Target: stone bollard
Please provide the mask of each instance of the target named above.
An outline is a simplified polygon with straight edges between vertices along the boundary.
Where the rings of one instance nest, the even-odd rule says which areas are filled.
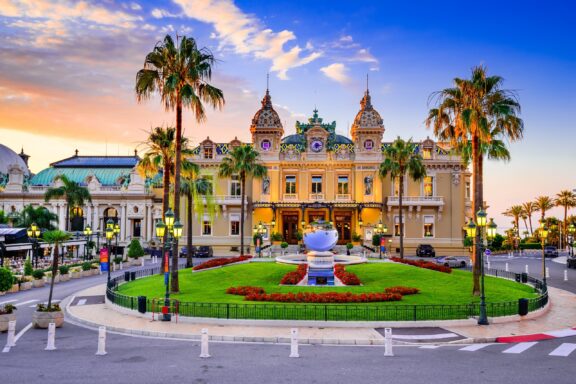
[[[8,348],[16,346],[15,341],[15,337],[16,321],[14,320],[8,322],[8,329],[7,342],[5,347]]]
[[[56,350],[55,343],[55,330],[56,328],[55,323],[49,323],[48,332],[47,346],[46,346],[45,350]]]
[[[100,325],[99,329],[98,342],[98,346],[97,350],[96,355],[101,356],[106,355],[107,353],[105,349],[106,337],[106,327]]]
[[[209,353],[209,341],[208,330],[204,327],[201,331],[201,352],[199,357],[202,358],[209,358],[211,357]]]
[[[525,268],[525,273],[528,274],[529,274],[529,267],[526,263]]]
[[[385,351],[384,356],[386,357],[390,356],[394,356],[393,352],[392,339],[392,329],[390,328],[385,328],[385,341],[384,339],[385,347]]]
[[[291,331],[291,348],[289,357],[292,358],[300,358],[299,354],[298,335],[298,329],[296,328],[292,328]]]
[[[121,261],[119,265],[120,265],[120,270],[124,269],[123,268],[123,262]]]
[[[550,274],[549,267],[546,267],[545,272],[546,278],[549,278],[550,276]]]
[[[145,263],[145,261],[143,257],[141,260],[141,266],[144,267]]]
[[[564,272],[564,281],[568,281],[568,272],[566,269]]]
[[[487,262],[487,269],[490,269],[491,268],[490,264],[491,266],[489,259]]]
[[[509,272],[509,265],[507,261],[505,264],[505,271],[508,272]]]

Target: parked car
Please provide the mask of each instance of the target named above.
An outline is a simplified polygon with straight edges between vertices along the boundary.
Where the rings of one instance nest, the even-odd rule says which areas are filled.
[[[213,248],[210,246],[198,246],[195,252],[195,257],[201,258],[208,257],[212,257],[213,255]]]
[[[420,257],[435,257],[435,251],[432,245],[428,244],[419,244],[416,250],[416,255]]]
[[[180,249],[180,254],[179,252],[180,257],[187,257],[187,247],[185,246]],[[193,245],[191,249],[192,251],[192,256],[194,257],[196,253],[196,247],[194,246]]]
[[[576,270],[576,256],[571,256],[567,258],[567,268],[575,268]]]
[[[545,257],[550,257],[555,258],[553,257],[558,257],[558,250],[556,246],[545,246],[544,249],[544,253]]]
[[[449,256],[450,257],[439,257],[434,260],[434,262],[440,265],[443,265],[447,267],[454,268],[463,268],[467,266],[468,262],[466,258]]]

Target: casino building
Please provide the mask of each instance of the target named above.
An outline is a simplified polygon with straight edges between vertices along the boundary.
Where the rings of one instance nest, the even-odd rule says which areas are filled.
[[[385,129],[382,118],[372,104],[370,93],[366,90],[351,128],[349,138],[336,133],[336,122],[325,122],[316,109],[307,122],[296,122],[296,134],[286,136],[268,90],[250,124],[251,144],[259,151],[261,163],[268,168],[267,178],[250,180],[247,184],[245,232],[247,245],[251,243],[253,226],[261,223],[265,230],[264,243],[270,241],[270,233],[279,232],[288,244],[297,244],[303,225],[316,220],[332,221],[339,234],[339,244],[344,245],[360,235],[364,244],[369,245],[379,221],[388,228],[387,239],[393,251],[399,246],[398,181],[379,177],[378,168],[383,159],[382,151],[393,139],[384,139]],[[43,205],[59,215],[62,229],[67,206],[62,199],[44,203],[43,194],[58,174],[64,174],[89,188],[94,200],[74,215],[73,229],[80,231],[88,223],[93,229],[104,228],[104,222],[110,218],[121,223],[120,245],[127,244],[131,238],[140,238],[145,245],[154,239],[154,223],[161,218],[161,177],[143,181],[135,170],[139,156],[74,156],[57,162],[33,176],[27,168],[27,156],[0,145],[0,208],[9,214],[18,211],[28,204]],[[403,202],[406,252],[411,255],[419,243],[433,244],[439,254],[465,254],[462,228],[471,210],[470,174],[459,156],[452,153],[447,145],[427,138],[417,144],[417,150],[423,156],[427,171],[426,179],[416,182],[405,177]],[[222,179],[217,177],[219,163],[233,147],[243,144],[237,139],[219,144],[207,138],[194,149],[190,160],[200,165],[203,176],[212,182],[218,211],[216,216],[193,217],[194,245],[213,245],[216,251],[229,251],[239,245],[240,227],[240,183],[237,177]],[[185,215],[186,209],[182,205],[181,212]],[[187,243],[185,235],[180,244]]]

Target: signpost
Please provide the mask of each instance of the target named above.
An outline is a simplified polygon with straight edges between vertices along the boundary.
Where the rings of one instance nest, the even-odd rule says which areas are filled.
[[[100,271],[103,272],[107,272],[109,267],[109,262],[108,264],[109,258],[108,250],[107,248],[103,248],[101,249],[100,250]]]
[[[386,239],[383,237],[381,237],[380,240],[380,258],[381,258],[383,252],[385,255],[386,251]]]

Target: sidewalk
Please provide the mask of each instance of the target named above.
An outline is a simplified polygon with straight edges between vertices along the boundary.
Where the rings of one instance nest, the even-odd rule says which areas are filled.
[[[211,340],[222,341],[289,343],[291,326],[223,325],[193,323],[152,321],[151,313],[140,317],[135,314],[126,314],[110,308],[108,304],[77,305],[71,306],[71,300],[67,299],[64,304],[66,308],[66,320],[72,322],[94,327],[105,326],[108,330],[135,335],[171,338],[199,339],[202,328],[207,328]],[[576,295],[559,289],[549,288],[551,304],[537,317],[533,314],[528,318],[506,323],[491,322],[488,326],[469,325],[459,326],[441,326],[446,330],[463,336],[465,339],[457,342],[495,342],[496,338],[532,334],[541,334],[550,331],[572,328],[576,325]],[[383,336],[372,327],[312,327],[294,324],[299,330],[299,341],[303,344],[381,345],[385,344]],[[102,296],[105,292],[105,284],[78,292],[75,296]],[[419,323],[411,323],[411,327],[418,327]],[[430,340],[431,343],[439,340]]]

